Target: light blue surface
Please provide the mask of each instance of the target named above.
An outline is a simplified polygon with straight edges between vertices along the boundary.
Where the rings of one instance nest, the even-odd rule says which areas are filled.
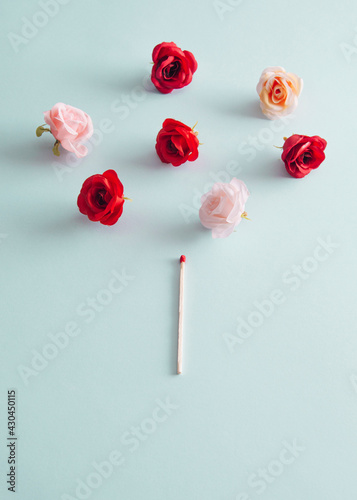
[[[357,58],[357,5],[355,1],[234,1],[69,1],[47,20],[37,2],[6,0],[2,7],[1,205],[0,248],[2,267],[0,401],[1,499],[13,498],[6,485],[6,396],[8,388],[17,388],[17,495],[20,500],[64,500],[87,497],[96,500],[256,500],[356,500],[357,339],[354,314],[356,283],[356,129],[355,125]],[[108,130],[86,159],[72,168],[52,155],[50,136],[35,137],[35,128],[43,123],[43,112],[60,100],[89,112],[96,127]],[[246,208],[251,221],[242,221],[237,231],[225,240],[213,240],[198,222],[197,199],[217,177],[230,180],[234,167],[251,192]],[[115,168],[133,202],[125,204],[123,217],[113,228],[91,223],[77,211],[76,198],[86,177]],[[304,78],[304,89],[292,120],[274,125],[260,113],[255,87],[263,68],[278,64]],[[161,41],[173,41],[196,56],[199,67],[190,86],[166,96],[142,86],[149,74],[152,48]],[[198,161],[175,168],[161,164],[154,151],[156,134],[167,116],[197,127],[202,144]],[[303,180],[286,176],[277,147],[292,133],[323,136],[327,141],[326,162]],[[74,320],[80,331],[51,361],[25,384],[19,372],[33,362],[34,351],[51,353],[49,334],[61,333]],[[187,254],[184,332],[184,375],[175,376],[179,256]],[[7,35],[25,30],[23,17],[44,25],[15,53]],[[94,476],[93,464],[109,460],[114,449],[122,454],[122,465],[104,471],[108,477]],[[113,270],[120,274],[125,270],[132,279],[112,299],[104,290],[119,283],[113,281]],[[90,316],[84,303],[97,295],[108,304]],[[251,313],[272,294],[281,302],[273,307],[264,302],[269,317]],[[78,480],[103,483],[97,488],[76,493]],[[240,319],[263,324],[238,334]],[[141,441],[129,437],[136,425],[147,431]],[[158,410],[167,398],[177,407],[173,410]],[[304,278],[291,279],[300,265],[305,265]],[[259,146],[248,154],[246,142],[256,139]],[[322,251],[321,242],[331,241],[337,246]],[[293,454],[283,451],[295,442],[299,450]],[[269,480],[257,477],[267,468]]]

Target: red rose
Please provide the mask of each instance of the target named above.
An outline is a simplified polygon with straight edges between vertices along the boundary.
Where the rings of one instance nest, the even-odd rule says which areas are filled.
[[[123,211],[123,205],[126,198],[123,197],[123,186],[114,170],[108,170],[101,174],[97,174],[90,177],[84,182],[77,200],[78,207],[81,213],[88,216],[91,221],[99,221],[105,225],[112,225],[117,222]]]
[[[159,157],[163,163],[170,163],[176,167],[188,161],[193,161],[197,159],[198,155],[198,148],[199,142],[197,136],[197,132],[194,132],[193,128],[173,119],[166,119],[163,124],[162,128],[157,135],[156,150]]]
[[[312,137],[294,134],[285,141],[281,158],[284,161],[287,172],[292,176],[296,178],[301,178],[307,175],[312,170],[317,168],[325,158],[324,150],[327,144],[325,140],[318,136],[312,136]]]
[[[164,42],[154,47],[152,56],[153,63],[151,79],[156,88],[163,94],[171,93],[173,89],[178,89],[187,86],[192,80],[192,75],[197,69],[197,62],[192,53],[188,51],[183,51],[173,42],[168,43]]]

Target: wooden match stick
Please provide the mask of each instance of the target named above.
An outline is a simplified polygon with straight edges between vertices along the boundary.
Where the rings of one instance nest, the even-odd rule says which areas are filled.
[[[182,374],[182,352],[183,330],[183,306],[184,284],[184,271],[186,259],[185,255],[181,255],[180,260],[180,273],[179,296],[179,310],[178,333],[178,340],[177,363],[177,374]]]

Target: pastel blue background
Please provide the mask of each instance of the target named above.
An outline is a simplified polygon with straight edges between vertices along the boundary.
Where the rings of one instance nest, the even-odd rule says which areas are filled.
[[[260,498],[267,500],[356,500],[357,343],[355,318],[356,250],[356,132],[355,123],[357,60],[356,47],[357,3],[351,0],[337,2],[261,0],[115,2],[106,0],[69,1],[47,20],[37,1],[5,1],[2,5],[1,71],[2,75],[1,136],[0,256],[2,265],[0,407],[1,499],[13,498],[6,488],[6,390],[18,389],[18,470],[16,499],[56,500],[76,498],[76,483],[94,472],[92,463],[107,460],[112,450],[120,451],[126,461],[88,495],[92,499],[244,500]],[[97,129],[109,119],[113,123],[84,160],[71,168],[73,157],[53,157],[51,136],[35,137],[35,128],[43,123],[43,113],[60,100],[89,112]],[[199,223],[196,202],[216,176],[231,178],[232,167],[252,192],[246,207],[250,221],[244,221],[228,239],[216,240]],[[86,177],[115,168],[133,202],[125,204],[123,217],[113,228],[92,223],[78,212],[75,200]],[[302,77],[305,85],[293,118],[274,132],[275,125],[261,114],[255,87],[263,68],[278,64]],[[151,48],[163,41],[172,41],[195,54],[199,67],[190,86],[164,96],[143,83],[150,72]],[[161,164],[154,151],[156,134],[167,116],[197,127],[202,144],[198,161],[175,168]],[[325,163],[303,180],[287,177],[277,147],[292,133],[323,136],[328,142]],[[71,320],[82,330],[46,367],[24,383],[19,371],[51,342],[48,335],[60,333]],[[108,287],[114,269],[120,274],[124,268],[133,279],[87,324],[76,308]],[[237,327],[277,288],[286,298],[245,340],[228,349],[227,333],[238,338]],[[168,398],[178,407],[133,451],[120,441],[124,433],[150,419],[158,401]],[[184,332],[184,375],[175,376],[179,256],[187,254]],[[310,265],[320,239],[339,245],[292,289],[292,266]],[[15,52],[8,37],[24,30],[24,18],[44,25]],[[278,472],[261,494],[247,480],[267,467]],[[303,450],[290,465],[276,465],[286,444],[295,440]],[[250,137],[258,141],[259,150],[245,144]]]

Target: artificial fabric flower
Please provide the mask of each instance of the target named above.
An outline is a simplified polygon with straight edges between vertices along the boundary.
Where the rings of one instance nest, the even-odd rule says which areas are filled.
[[[256,88],[260,98],[260,106],[263,113],[270,119],[277,119],[293,112],[297,106],[298,102],[298,97],[303,89],[303,80],[293,73],[287,73],[284,68],[278,66],[276,67],[267,67],[262,73]]]
[[[164,121],[162,127],[157,136],[155,149],[160,159],[163,163],[170,163],[176,167],[188,161],[193,161],[197,159],[199,153],[198,152],[199,141],[197,137],[198,132],[183,123],[170,118]]]
[[[60,156],[59,145],[68,151],[73,152],[79,158],[86,156],[88,152],[88,148],[82,144],[91,137],[93,133],[93,125],[90,116],[81,110],[72,106],[62,103],[58,103],[53,106],[51,110],[44,112],[44,118],[47,125],[49,125],[50,129],[45,128],[45,125],[38,127],[35,134],[40,137],[43,132],[50,132],[56,140],[53,148],[53,152],[56,156]]]
[[[123,207],[125,200],[131,200],[123,196],[124,189],[122,184],[118,177],[117,173],[113,170],[108,170],[101,174],[97,174],[90,177],[84,182],[77,200],[78,207],[81,213],[88,216],[91,221],[98,221],[105,225],[112,225],[116,223],[121,216],[123,211]]]
[[[192,76],[197,69],[197,61],[191,52],[187,51],[183,51],[173,42],[164,42],[154,47],[152,55],[153,63],[151,79],[157,90],[165,94],[170,93],[175,89],[179,89],[188,85],[192,80]]]
[[[309,136],[295,134],[290,137],[285,139],[281,158],[284,161],[287,172],[292,176],[296,178],[300,178],[304,177],[311,172],[311,170],[318,168],[325,158],[324,150],[326,149],[327,141],[318,136],[309,137]]]
[[[212,230],[212,238],[224,238],[228,236],[233,232],[235,227],[241,222],[242,218],[247,218],[247,214],[245,211],[245,205],[250,193],[247,187],[243,181],[234,178],[228,183],[215,183],[210,191],[201,197],[201,201],[202,205],[199,211],[199,215],[202,225],[207,228]]]

